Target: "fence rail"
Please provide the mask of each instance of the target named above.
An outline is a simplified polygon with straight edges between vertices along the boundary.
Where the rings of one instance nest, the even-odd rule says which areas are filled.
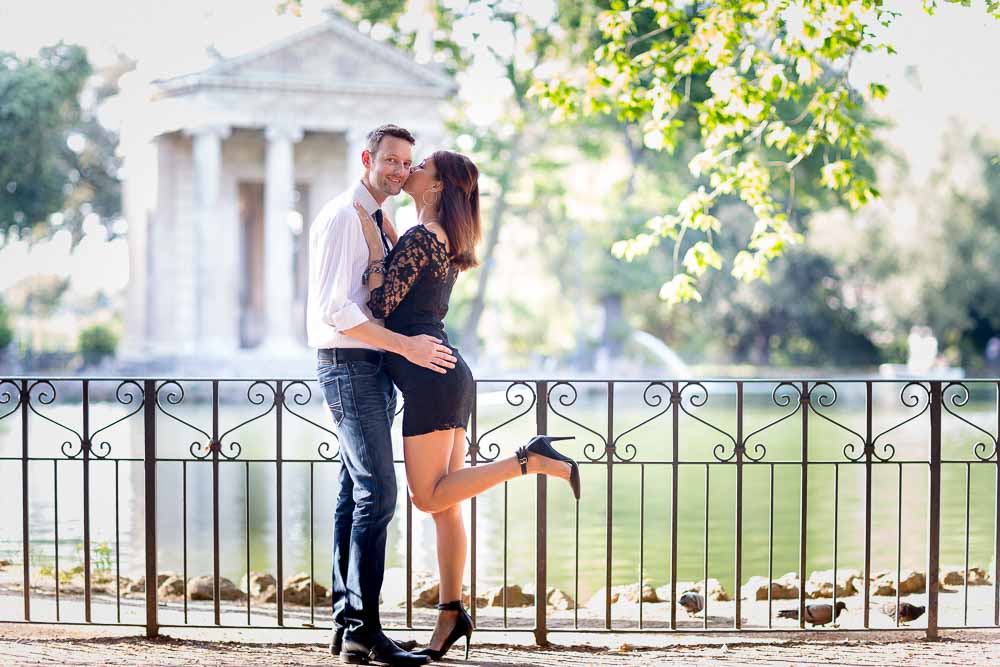
[[[578,459],[585,470],[585,531],[581,530],[581,504],[567,505],[563,489],[537,475],[533,494],[524,494],[526,480],[503,484],[501,618],[480,607],[482,499],[470,500],[470,608],[481,630],[531,630],[539,644],[556,632],[776,631],[809,629],[807,606],[860,599],[854,623],[831,623],[840,630],[919,628],[934,639],[941,628],[1000,627],[1000,455],[1000,380],[802,379],[774,380],[481,380],[468,435],[467,464],[476,466],[496,460],[526,432],[578,434]],[[79,472],[82,551],[82,623],[143,626],[151,637],[164,627],[320,628],[330,621],[316,583],[316,496],[339,471],[337,440],[312,379],[17,378],[0,378],[0,465],[19,470],[20,484],[7,491],[21,501],[4,512],[20,512],[20,582],[0,581],[0,600],[20,597],[16,619],[9,604],[0,606],[0,623],[63,622],[67,596],[79,599],[60,569],[60,479]],[[272,475],[274,589],[271,603],[251,594],[252,473]],[[511,617],[508,558],[512,538],[523,542],[526,517],[517,513],[511,534],[509,502],[532,506],[534,614]],[[223,479],[242,481],[244,542],[240,566],[247,575],[247,594],[227,601],[224,551]],[[291,607],[286,599],[286,513],[291,502],[301,502],[308,524],[308,604]],[[113,499],[114,539],[100,565],[114,564],[114,620],[95,619],[94,607],[111,604],[108,593],[95,600],[94,522],[94,498]],[[157,524],[179,505],[182,519],[180,591],[175,605],[158,599],[162,563]],[[211,588],[195,605],[189,569],[191,516],[211,511]],[[404,607],[394,627],[429,630],[430,615],[419,618],[414,597],[414,514],[408,498],[401,517],[405,566]],[[955,539],[942,540],[942,509],[945,499],[963,520],[961,583],[948,590],[939,580],[942,546],[955,553]],[[38,501],[38,484],[47,489],[51,480],[54,591],[40,590],[34,534],[47,542],[48,502]],[[122,542],[121,476],[141,467],[141,509],[126,507],[139,529]],[[978,580],[969,560],[973,529],[982,533],[984,499],[989,502],[992,565]],[[925,539],[922,591],[904,591],[904,534],[908,543]],[[899,604],[925,598],[926,615],[910,626],[900,613],[888,624],[871,613],[876,601]],[[617,544],[623,525],[637,523],[638,551],[633,591],[621,589],[621,561],[635,544]],[[122,546],[141,554],[145,585],[139,596],[122,591]],[[711,593],[711,556],[732,564],[733,601]],[[856,533],[862,540],[858,578],[841,583],[844,541]],[[845,485],[859,479],[859,525],[844,531]],[[766,599],[748,589],[747,560],[762,561],[766,544]],[[885,545],[894,546],[895,568],[883,576],[895,586],[888,596],[872,570]],[[237,440],[250,428],[263,429],[272,456],[254,456]],[[186,434],[191,443],[180,456],[169,456],[158,433],[168,426]],[[191,479],[210,469],[210,508],[191,503]],[[942,592],[961,592],[961,623],[942,624]],[[833,563],[830,591],[809,582],[810,559]],[[571,572],[573,591],[565,610],[550,605],[550,589]],[[680,581],[680,561],[701,555],[695,586]],[[992,490],[973,499],[972,488],[980,469],[993,471]],[[691,615],[678,597],[689,589],[702,593],[705,608]],[[581,605],[581,574],[604,587],[588,605]],[[992,619],[970,623],[970,594],[990,608]],[[647,595],[648,556],[653,555],[664,586]],[[725,530],[712,532],[713,513],[731,491]],[[775,559],[794,562],[793,577],[776,588]],[[130,427],[130,456],[113,456],[115,436]],[[581,556],[581,539],[603,541],[603,559]],[[942,490],[942,470],[959,482],[964,478],[964,498]],[[294,465],[308,470],[305,490],[285,479]],[[916,538],[909,529],[926,504],[925,536]],[[829,558],[812,548],[819,534],[833,538]],[[161,473],[168,466],[180,467],[180,488],[174,488]],[[95,406],[111,403],[113,419],[97,424]],[[183,411],[195,404],[210,412],[202,424]],[[776,544],[776,532],[795,530],[795,546]],[[905,489],[904,479],[926,476],[926,490]],[[884,539],[879,523],[892,516],[895,540]],[[93,487],[110,466],[114,490]],[[776,492],[779,482],[797,478],[797,493]],[[797,613],[797,623],[778,620],[776,606]],[[665,530],[649,532],[646,525],[662,512]],[[696,509],[703,518],[700,534],[689,534]],[[305,428],[313,454],[300,455]],[[591,527],[587,520],[603,514],[603,525]],[[43,442],[31,435],[36,428],[47,429]],[[711,543],[726,540],[721,556]],[[638,492],[638,506],[622,505]],[[552,543],[555,532],[573,539]],[[766,506],[766,519],[751,507]],[[635,597],[632,607],[615,600]],[[8,533],[0,545],[16,543]],[[892,494],[889,504],[875,497]]]

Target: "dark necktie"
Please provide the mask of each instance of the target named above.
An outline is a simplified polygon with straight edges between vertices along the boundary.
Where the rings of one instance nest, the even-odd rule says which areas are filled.
[[[387,256],[390,250],[388,241],[383,229],[383,215],[381,209],[376,209],[373,216],[379,231],[385,253]]]

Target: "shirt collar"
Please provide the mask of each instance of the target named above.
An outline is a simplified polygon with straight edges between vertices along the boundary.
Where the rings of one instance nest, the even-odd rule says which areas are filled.
[[[359,180],[356,185],[354,191],[354,199],[362,204],[363,208],[370,214],[379,209],[379,205],[363,182]]]

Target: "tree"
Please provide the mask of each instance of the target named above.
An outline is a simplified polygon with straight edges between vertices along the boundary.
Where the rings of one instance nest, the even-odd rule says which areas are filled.
[[[120,210],[120,193],[117,175],[119,160],[115,155],[116,137],[100,126],[89,109],[83,109],[80,102],[81,94],[94,72],[82,47],[61,43],[54,46],[42,48],[36,57],[21,59],[13,54],[0,52],[0,206],[0,235],[14,229],[22,233],[46,233],[51,231],[50,217],[57,213],[57,223],[72,231],[75,240],[79,240],[83,220],[90,212],[97,213],[106,225]],[[95,90],[97,100],[112,93],[105,85]]]
[[[951,361],[967,367],[976,367],[982,363],[984,351],[990,339],[1000,334],[1000,305],[995,297],[1000,290],[1000,276],[994,268],[1000,251],[1000,143],[980,136],[969,136],[957,126],[948,135],[940,167],[931,177],[927,187],[920,189],[917,202],[917,223],[920,234],[919,241],[906,246],[897,245],[889,250],[899,256],[898,269],[913,291],[910,299],[902,299],[887,289],[879,297],[899,323],[897,328],[904,331],[915,325],[925,325],[931,328]]]
[[[744,247],[731,260],[733,276],[749,282],[767,276],[769,263],[803,238],[789,221],[789,206],[797,179],[804,176],[841,195],[851,208],[858,208],[878,195],[871,178],[857,170],[856,162],[870,153],[874,141],[869,126],[858,119],[863,99],[884,97],[887,87],[873,82],[865,92],[853,89],[848,78],[852,60],[860,52],[894,52],[891,45],[878,40],[877,27],[888,27],[899,14],[885,8],[881,0],[815,0],[799,4],[745,0],[681,3],[658,0],[615,0],[594,16],[604,41],[590,54],[584,54],[587,64],[567,75],[540,81],[534,91],[560,119],[601,112],[641,124],[646,147],[670,152],[677,146],[680,134],[693,124],[697,128],[702,148],[687,165],[699,183],[679,201],[672,212],[652,217],[642,232],[615,245],[616,254],[631,261],[668,238],[680,249],[687,234],[696,236],[659,294],[671,304],[702,299],[697,283],[709,268],[720,269],[724,263],[713,241],[722,226],[712,210],[726,195],[736,195],[754,210],[755,221]],[[810,157],[820,157],[823,166],[814,175],[802,173],[801,164]],[[985,0],[988,13],[1000,19],[1000,1]],[[924,0],[924,9],[932,13],[938,2]],[[972,0],[947,0],[969,5]],[[701,78],[707,87],[693,85]],[[790,106],[802,111],[789,115]]]
[[[657,245],[627,264],[616,260],[609,251],[615,240],[644,232],[644,225],[697,185],[697,179],[684,167],[701,149],[696,123],[688,122],[689,109],[677,117],[685,123],[678,129],[674,151],[656,150],[645,145],[639,121],[607,114],[592,114],[575,118],[568,126],[589,140],[576,142],[581,153],[591,160],[606,161],[610,153],[620,151],[628,166],[620,185],[608,199],[599,224],[570,220],[570,227],[583,224],[585,237],[563,254],[577,261],[556,263],[552,269],[586,266],[584,282],[603,307],[605,323],[616,322],[618,331],[606,331],[602,345],[614,356],[620,349],[624,335],[635,327],[652,333],[685,352],[685,357],[743,362],[826,363],[837,357],[841,363],[873,364],[881,353],[862,330],[862,321],[847,310],[837,294],[841,281],[831,260],[817,248],[799,249],[787,264],[774,270],[775,281],[744,285],[727,274],[707,273],[700,288],[708,298],[698,306],[668,310],[643,294],[660,286],[663,274],[672,272],[686,252],[700,243],[689,234],[671,247]],[[807,230],[813,212],[838,205],[844,198],[806,178],[795,191],[781,183],[775,187],[795,233]],[[719,229],[713,232],[714,245],[723,262],[730,263],[752,228],[748,207],[732,194],[719,197]],[[588,3],[568,3],[559,13],[560,24],[580,53],[591,53],[608,40],[596,26],[597,8]],[[805,157],[796,168],[806,174],[820,174],[821,156]],[[699,96],[709,89],[706,76],[691,77],[692,95]],[[861,106],[855,117],[874,129],[879,124]],[[875,175],[868,160],[857,160],[855,169],[871,179]],[[783,111],[791,117],[803,113],[801,104],[790,100]],[[763,149],[766,160],[780,159],[777,149]],[[556,248],[569,229],[553,234]],[[872,148],[873,157],[886,154],[877,142]],[[762,333],[768,330],[784,336]]]
[[[77,347],[86,365],[93,365],[99,363],[105,358],[114,355],[117,347],[118,340],[117,336],[109,325],[100,323],[91,325],[79,331]]]
[[[11,321],[10,312],[2,300],[0,300],[0,358],[3,358],[6,350],[10,345],[13,340],[14,334],[13,328]]]
[[[883,351],[872,340],[868,323],[852,304],[844,301],[845,279],[828,250],[807,238],[804,244],[794,247],[772,268],[773,280],[746,283],[725,272],[712,272],[703,281],[705,298],[702,304],[682,304],[671,310],[674,331],[668,338],[685,357],[768,366],[801,365],[870,366],[882,361]],[[742,242],[753,223],[751,214],[727,215],[731,204],[719,216],[727,221],[716,241],[721,256],[730,260],[741,248]]]

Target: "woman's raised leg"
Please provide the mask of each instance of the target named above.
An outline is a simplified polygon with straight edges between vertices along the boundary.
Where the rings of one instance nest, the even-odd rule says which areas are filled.
[[[462,431],[456,429],[413,436],[404,437],[404,456],[407,479],[413,504],[423,512],[436,513],[521,475],[520,465],[514,456],[472,467],[462,467],[456,470],[449,470],[448,465],[452,452],[454,433]],[[527,465],[528,474],[544,474],[569,479],[571,469],[568,463],[529,453]]]

